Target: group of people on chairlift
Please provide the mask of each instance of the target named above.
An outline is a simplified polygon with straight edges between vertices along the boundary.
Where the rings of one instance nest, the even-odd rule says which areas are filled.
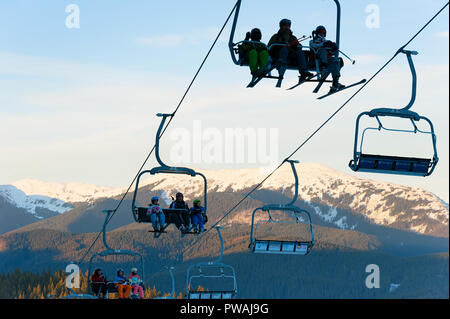
[[[117,290],[119,300],[120,299],[126,299],[130,298],[130,292],[135,296],[139,296],[140,300],[144,298],[144,293],[142,285],[142,281],[139,276],[137,268],[133,267],[131,270],[131,274],[127,278],[124,274],[124,270],[120,269],[117,270],[117,274],[113,281],[108,281],[106,277],[103,273],[101,268],[97,268],[91,278],[91,287],[94,295],[104,299],[107,295],[108,287],[112,285],[115,290]]]
[[[297,37],[293,35],[291,28],[291,21],[288,19],[282,19],[279,24],[280,30],[272,36],[267,45],[261,42],[262,36],[261,29],[255,28],[246,34],[246,38],[242,45],[242,50],[247,56],[251,73],[254,78],[265,75],[269,69],[268,62],[271,56],[274,65],[279,71],[283,66],[292,65],[298,68],[300,75],[299,82],[303,82],[314,75],[308,71],[306,56]],[[332,74],[333,81],[331,91],[338,91],[346,86],[339,83],[341,63],[338,57],[338,47],[335,43],[326,39],[326,28],[323,26],[318,26],[313,32],[312,39],[309,46],[314,53],[319,62],[319,69],[321,73],[328,72]]]
[[[175,198],[172,202],[169,208],[176,210],[176,213],[171,213],[170,217],[170,221],[174,223],[177,228],[184,234],[191,232],[196,233],[200,233],[205,231],[204,225],[207,220],[205,208],[201,206],[201,202],[198,198],[193,201],[193,207],[189,208],[188,204],[184,200],[184,195],[178,191]],[[159,197],[156,196],[151,198],[151,203],[148,208],[147,213],[150,217],[153,228],[155,232],[163,232],[167,217],[164,212],[159,203]]]

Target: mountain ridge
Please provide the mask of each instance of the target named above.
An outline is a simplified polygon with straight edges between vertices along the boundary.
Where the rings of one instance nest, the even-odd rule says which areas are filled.
[[[349,221],[353,215],[365,219],[370,223],[409,231],[415,233],[435,236],[448,237],[448,205],[437,196],[422,189],[358,178],[337,171],[320,164],[297,164],[299,179],[299,202],[303,203],[319,218],[343,229],[356,229],[358,225]],[[202,195],[203,189],[200,179],[184,176],[156,175],[149,179],[143,178],[137,198],[143,205],[148,204],[150,193],[160,195],[163,207],[171,202],[170,196],[179,191],[183,192],[187,201],[192,202],[193,199]],[[219,201],[224,201],[227,193],[241,196],[258,184],[267,172],[257,169],[221,170],[214,171],[199,170],[208,177],[208,194],[220,194]],[[31,194],[39,192],[72,200],[85,199],[84,203],[92,205],[97,201],[117,198],[123,195],[122,189],[75,183],[83,193],[77,194],[75,186],[67,187],[63,184],[56,184],[58,188],[53,190],[54,183],[37,182],[33,180],[23,180],[14,184],[24,188]],[[285,198],[293,195],[293,177],[289,166],[284,166],[266,182],[258,192],[268,191],[274,193],[278,192],[285,196],[269,195],[265,198],[258,197],[258,202],[262,204],[279,201],[284,202]],[[232,215],[232,219],[239,219],[243,220],[242,216],[236,217]],[[70,193],[64,193],[61,189],[68,189]],[[344,216],[341,211],[351,212]],[[208,204],[212,204],[211,197]],[[26,186],[27,182],[32,184]]]

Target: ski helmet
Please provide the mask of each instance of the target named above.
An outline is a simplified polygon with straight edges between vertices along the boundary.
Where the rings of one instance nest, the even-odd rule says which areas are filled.
[[[159,201],[159,197],[157,196],[153,196],[152,199],[152,204],[155,202]]]
[[[325,27],[323,25],[319,25],[316,29],[316,31],[315,29],[316,33],[320,32],[321,31],[325,31],[326,32],[327,31]]]
[[[195,199],[193,202],[194,205],[199,204],[201,201],[199,199]]]
[[[131,267],[131,272],[133,273],[137,273],[138,269],[137,271],[137,268],[133,267],[132,269]]]
[[[262,33],[260,29],[256,28],[252,29],[250,33],[250,37],[252,41],[260,41],[262,38]]]
[[[281,29],[284,25],[288,25],[291,26],[291,20],[284,18],[286,19],[282,19],[279,24],[280,26]]]

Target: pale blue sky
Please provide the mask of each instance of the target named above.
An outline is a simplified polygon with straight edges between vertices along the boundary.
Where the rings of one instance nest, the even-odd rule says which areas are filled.
[[[195,1],[43,0],[34,1],[4,0],[0,4],[0,184],[5,184],[24,178],[64,182],[76,181],[111,186],[127,186],[152,145],[157,121],[153,114],[173,110],[235,2],[231,0],[214,1],[200,0]],[[201,120],[204,127],[217,128],[223,132],[226,128],[279,128],[279,161],[288,154],[355,91],[351,90],[323,101],[316,101],[310,84],[291,92],[275,89],[273,82],[266,81],[253,90],[244,89],[249,77],[247,69],[233,66],[227,48],[230,23],[173,123],[172,129],[181,128],[192,130],[194,120]],[[369,77],[443,5],[445,1],[370,1],[342,0],[341,49],[358,61],[355,66],[347,64],[343,71],[342,83],[347,83]],[[430,118],[436,126],[440,163],[432,177],[423,178],[362,174],[357,176],[426,188],[448,201],[449,108],[448,89],[448,9],[408,47],[421,53],[415,59],[419,80],[417,101],[414,110]],[[400,55],[393,63],[309,143],[295,157],[304,162],[318,162],[353,175],[347,166],[352,152],[354,122],[358,113],[379,106],[403,106],[409,101],[410,75],[406,59]],[[262,29],[264,42],[275,32],[280,18],[288,17],[293,20],[293,30],[297,36],[307,35],[319,24],[327,25],[329,38],[333,38],[335,30],[335,7],[333,1],[284,1],[285,5],[273,5],[273,1],[249,0],[243,2],[236,37],[244,37],[245,31],[256,26]],[[80,29],[66,29],[66,6],[73,3],[80,7]],[[380,7],[380,29],[366,28],[366,8],[371,3]],[[211,164],[193,163],[195,167],[212,169],[254,166],[242,164]],[[427,140],[413,141],[408,145],[414,155],[429,148]],[[284,87],[296,81],[296,74],[289,73]],[[174,143],[168,134],[165,140],[169,149]]]

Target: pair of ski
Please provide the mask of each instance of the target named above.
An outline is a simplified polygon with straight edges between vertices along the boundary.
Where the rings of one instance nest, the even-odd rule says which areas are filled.
[[[366,79],[362,79],[362,80],[335,90],[330,90],[330,92],[329,93],[324,95],[316,98],[320,100],[345,90],[362,84],[366,82]],[[313,93],[318,93],[323,84],[326,80],[327,78],[330,74],[329,72],[325,72],[318,81],[319,82],[315,89],[314,88]],[[304,83],[309,81],[318,75],[313,75],[311,76],[306,78],[290,88],[287,90],[291,90],[296,88]]]
[[[154,233],[154,238],[159,238],[163,233],[167,233],[167,232],[164,227],[162,230],[150,230],[147,232]],[[183,238],[185,236],[183,235],[191,234],[196,235],[201,234],[201,232],[197,232],[189,231],[187,232],[181,232]],[[205,230],[206,232],[206,227]]]
[[[278,77],[269,75],[271,71],[272,71],[277,67],[272,66],[263,71],[257,76],[253,76],[252,81],[248,84],[247,88],[253,88],[257,84],[264,78],[268,78],[277,79],[276,87],[280,87],[283,79],[286,68],[282,66],[278,73],[280,74]],[[335,94],[350,88],[356,86],[360,85],[366,82],[366,78],[360,81],[346,86],[336,90],[330,90],[329,93],[319,97],[319,100]],[[313,93],[318,93],[323,84],[326,80],[330,73],[331,72],[325,72],[317,82],[319,82],[315,89],[314,89]],[[312,75],[300,81],[295,85],[289,88],[288,90],[292,90],[305,83],[311,80],[318,75]]]
[[[281,87],[281,82],[283,78],[283,75],[277,76],[279,77],[268,75],[277,67],[275,66],[269,66],[264,69],[260,70],[259,74],[253,77],[251,81],[247,86],[247,88],[252,88],[258,84],[263,78],[267,78],[276,79],[278,80],[277,86],[277,88],[279,84]],[[280,74],[282,74],[285,72],[281,73],[280,71]]]

